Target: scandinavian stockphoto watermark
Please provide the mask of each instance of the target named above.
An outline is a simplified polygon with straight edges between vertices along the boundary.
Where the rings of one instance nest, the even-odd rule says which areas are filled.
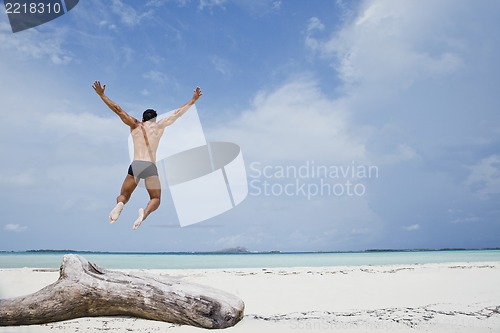
[[[253,196],[272,196],[276,197],[281,196],[306,198],[308,200],[319,197],[339,197],[343,196],[354,197],[364,196],[367,191],[367,187],[366,182],[371,179],[375,179],[379,178],[379,166],[373,165],[358,164],[354,160],[347,164],[330,164],[318,163],[312,160],[307,160],[298,164],[264,164],[260,162],[252,162],[249,166],[249,194]]]
[[[19,32],[28,29],[38,26],[61,16],[73,9],[78,4],[79,0],[4,0],[5,12],[7,14],[11,27],[13,33]]]
[[[162,189],[169,189],[181,227],[201,222],[232,209],[242,202],[248,196],[248,187],[246,169],[241,150],[237,144],[230,142],[207,142],[198,114],[197,107],[193,105],[190,110],[165,131],[159,143],[156,156],[156,162]],[[129,135],[129,152],[131,161],[133,160],[134,150],[132,137]],[[157,116],[157,120],[168,117],[173,111]]]

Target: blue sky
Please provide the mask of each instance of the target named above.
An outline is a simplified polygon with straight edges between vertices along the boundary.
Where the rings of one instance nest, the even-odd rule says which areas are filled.
[[[86,0],[62,17],[32,29],[12,34],[6,14],[0,14],[0,109],[4,126],[0,134],[0,250],[61,249],[108,251],[207,251],[239,246],[255,251],[277,250],[288,251],[344,250],[388,248],[500,247],[500,120],[498,90],[500,83],[500,3],[496,1],[426,1],[368,0],[364,1],[192,0],[110,1]],[[107,94],[136,118],[148,107],[167,112],[187,101],[198,84],[205,92],[196,105],[208,140],[233,142],[241,146],[251,187],[247,199],[233,210],[195,225],[181,229],[167,188],[160,207],[136,233],[130,230],[138,209],[148,201],[144,189],[138,189],[115,226],[107,221],[129,164],[127,145],[128,128],[102,103],[90,87],[95,79],[107,84]],[[315,166],[329,169],[329,174],[311,174]],[[310,173],[297,176],[288,171],[301,169]],[[358,174],[369,167],[378,172],[367,175]],[[354,168],[357,174],[341,174]]]

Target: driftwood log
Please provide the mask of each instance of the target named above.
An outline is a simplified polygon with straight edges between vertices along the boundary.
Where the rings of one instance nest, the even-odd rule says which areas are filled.
[[[60,269],[60,277],[56,282],[30,295],[15,298],[0,300],[0,326],[29,325],[47,323],[85,317],[110,316],[129,316],[213,329],[233,326],[243,318],[244,302],[235,296],[213,288],[185,282],[171,277],[143,274],[131,274],[101,268],[78,255],[69,254],[64,256]]]

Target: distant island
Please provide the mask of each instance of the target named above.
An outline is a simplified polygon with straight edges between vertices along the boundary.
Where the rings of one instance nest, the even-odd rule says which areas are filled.
[[[211,252],[212,253],[225,253],[229,254],[244,253],[251,253],[249,250],[244,247],[234,247],[232,248],[226,248],[224,249]]]
[[[36,250],[28,250],[24,252],[31,253],[77,253],[88,252],[92,252],[90,251],[85,251],[67,250],[63,250],[45,249],[40,249]]]

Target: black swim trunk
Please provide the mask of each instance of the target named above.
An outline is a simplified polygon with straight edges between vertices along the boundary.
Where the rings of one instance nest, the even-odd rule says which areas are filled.
[[[145,179],[152,176],[158,176],[157,166],[153,163],[148,161],[134,160],[131,165],[130,165],[128,170],[128,174],[135,177],[137,179]]]

